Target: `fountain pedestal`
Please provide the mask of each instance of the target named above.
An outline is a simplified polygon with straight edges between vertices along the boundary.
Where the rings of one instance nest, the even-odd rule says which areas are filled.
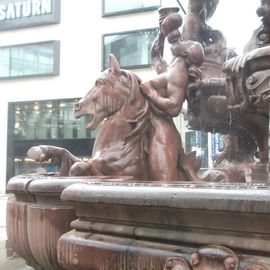
[[[252,263],[260,264],[269,269],[270,265],[269,255],[270,251],[269,231],[270,217],[270,189],[264,185],[241,185],[189,184],[95,183],[87,184],[83,183],[69,186],[63,191],[61,199],[74,205],[78,219],[71,223],[72,230],[61,237],[58,242],[58,260],[61,266],[65,269],[163,269],[167,257],[179,257],[191,263],[191,257],[198,247],[212,245],[219,245],[228,247],[236,253],[239,259],[241,269]],[[216,269],[210,267],[209,270]]]
[[[25,259],[26,263],[37,269],[58,270],[62,268],[58,265],[56,250],[57,242],[59,237],[70,229],[69,223],[76,218],[74,207],[67,203],[63,203],[60,199],[60,195],[64,188],[71,184],[78,182],[77,179],[56,178],[48,176],[30,175],[18,176],[10,179],[7,188],[8,191],[13,193],[14,197],[7,202],[7,232],[8,240],[15,253]],[[81,178],[79,181],[84,181]]]

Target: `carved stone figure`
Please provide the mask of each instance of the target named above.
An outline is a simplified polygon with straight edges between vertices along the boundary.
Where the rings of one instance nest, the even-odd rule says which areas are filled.
[[[191,263],[193,270],[215,270],[237,270],[239,265],[239,260],[235,253],[231,250],[228,248],[222,246],[218,246],[212,245],[214,246],[209,246],[201,248],[196,252],[191,255]]]
[[[190,255],[190,260],[185,257],[169,257],[166,261],[164,266],[164,270],[267,270],[264,266],[256,263],[246,264],[246,261],[242,264],[246,266],[240,266],[240,258],[230,249],[226,247],[218,245],[209,245],[211,246],[206,246],[199,249],[195,252]]]
[[[212,28],[207,24],[207,20],[212,17],[217,7],[219,0],[189,0],[188,5],[188,10],[187,14],[184,19],[183,29],[182,34],[183,40],[191,40],[196,41],[202,44],[204,48],[206,57],[215,60],[215,62],[222,64],[228,59],[236,54],[231,50],[227,49],[226,40],[221,31]]]
[[[185,156],[182,146],[180,137],[171,118],[167,115],[158,115],[152,112],[148,101],[145,99],[140,90],[140,79],[132,72],[121,70],[119,64],[114,56],[110,55],[110,68],[101,74],[101,77],[97,79],[95,85],[84,98],[81,99],[75,106],[75,116],[78,117],[89,114],[93,117],[86,127],[94,128],[106,118],[108,118],[102,125],[97,135],[93,149],[91,162],[81,162],[73,156],[63,149],[51,146],[40,146],[31,148],[28,152],[28,156],[38,161],[43,161],[52,158],[60,160],[60,164],[66,164],[60,168],[61,175],[74,175],[78,176],[89,175],[128,175],[140,180],[148,179],[153,180],[169,181],[176,180],[200,180],[195,174],[199,167],[196,163],[195,152]]]
[[[164,268],[163,270],[192,270],[190,265],[184,258],[178,257],[171,257],[167,259],[165,263]]]
[[[192,41],[181,41],[181,36],[178,27],[181,26],[182,20],[179,14],[173,12],[178,11],[173,9],[160,9],[160,29],[162,36],[152,45],[152,57],[154,65],[159,75],[147,82],[142,82],[141,89],[145,96],[149,99],[153,112],[154,117],[156,117],[164,119],[164,123],[158,129],[154,129],[154,131],[149,138],[149,148],[157,148],[162,149],[162,145],[166,145],[166,151],[173,153],[173,148],[178,147],[177,144],[172,145],[166,136],[160,137],[161,131],[167,124],[167,116],[172,117],[178,116],[181,110],[186,97],[186,89],[192,80],[197,75],[194,70],[203,63],[204,56],[203,49],[200,43]],[[171,50],[174,57],[171,63],[168,65],[162,56],[163,51],[158,51],[163,48],[164,38],[167,38],[170,44],[172,44]],[[153,171],[157,170],[156,166],[161,167],[163,166],[164,160],[158,160],[150,154],[149,155],[150,160],[154,158],[155,159]],[[172,164],[176,164],[179,157],[171,155],[167,155],[166,163]],[[194,174],[194,179],[200,180]],[[179,164],[185,164],[181,160]],[[179,148],[182,149],[182,145],[180,144]],[[178,150],[182,152],[184,150]]]
[[[208,246],[201,248],[197,251],[191,255],[189,264],[184,258],[178,257],[172,257],[167,259],[165,265],[164,269],[194,270],[237,270],[239,265],[239,259],[233,251],[226,247],[213,245],[214,246]],[[173,265],[173,267],[169,269],[168,265]]]
[[[260,27],[254,31],[254,32],[251,39],[246,45],[244,49],[244,53],[246,53],[257,48],[262,47],[269,45],[270,45],[270,1],[268,0],[261,0],[261,4],[259,8],[257,10],[257,15],[262,18],[262,23]]]
[[[225,88],[230,110],[240,113],[241,121],[242,126],[246,122],[247,128],[255,139],[260,150],[260,157],[263,161],[268,159],[268,134],[269,104],[270,96],[267,84],[270,80],[269,71],[270,67],[269,63],[270,51],[270,46],[256,49],[248,53],[235,58],[230,59],[224,66],[224,71],[228,74],[227,83]]]
[[[200,87],[191,92],[190,96],[188,116],[189,122],[189,126],[194,129],[203,129],[210,132],[214,131],[229,135],[229,144],[219,158],[215,165],[221,170],[221,174],[225,173],[225,178],[230,178],[230,181],[245,181],[245,175],[252,175],[252,180],[259,181],[267,180],[268,152],[269,94],[269,43],[266,38],[269,34],[270,0],[261,1],[261,5],[257,11],[258,15],[262,17],[262,25],[248,44],[243,55],[236,56],[225,62],[224,66],[222,70],[218,69],[218,65],[214,59],[220,57],[218,51],[212,50],[214,58],[209,62],[209,48],[216,45],[215,43],[204,45],[206,60],[201,67],[202,71],[202,82]],[[194,8],[202,8],[206,1],[189,1],[191,11],[192,9],[192,4],[197,4]],[[189,18],[183,23],[186,28],[183,34],[189,32],[188,24]],[[222,57],[224,62],[229,56],[228,52],[226,58]],[[257,163],[255,161],[257,157],[261,161]],[[191,19],[195,16],[193,9]],[[218,42],[223,42],[221,38]],[[225,43],[220,47],[224,47]],[[226,76],[226,80],[222,78]]]
[[[182,25],[182,17],[178,14],[179,8],[175,7],[171,8],[159,8],[159,31],[152,45],[151,50],[151,58],[153,66],[158,75],[167,71],[168,66],[167,62],[163,59],[163,55],[165,38],[167,37],[169,42],[173,43],[181,40],[181,36],[180,32],[178,28]]]
[[[185,19],[183,27],[183,40],[194,40],[199,42],[204,45],[208,44],[210,40],[212,28],[206,24],[207,20],[212,17],[218,4],[219,0],[189,0],[188,7],[188,12]]]
[[[180,41],[174,43],[171,48],[172,53],[174,57],[172,61],[168,67],[167,71],[154,78],[149,81],[142,84],[142,91],[149,99],[154,108],[172,117],[178,116],[182,108],[183,102],[185,101],[187,94],[187,88],[191,89],[197,87],[197,83],[200,82],[200,70],[197,68],[203,63],[203,51],[202,47],[199,43],[191,41]]]

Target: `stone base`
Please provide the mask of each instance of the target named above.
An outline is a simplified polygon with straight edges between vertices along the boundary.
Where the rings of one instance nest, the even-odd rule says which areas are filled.
[[[270,219],[270,191],[268,187],[262,184],[252,185],[241,184],[235,185],[199,184],[174,184],[106,183],[92,184],[77,184],[70,186],[63,191],[61,199],[76,203],[76,214],[78,219],[71,223],[73,230],[63,235],[58,241],[58,260],[63,269],[111,269],[115,270],[124,269],[163,269],[168,257],[178,258],[178,262],[187,264],[189,269],[202,269],[213,270],[226,268],[216,268],[212,265],[218,264],[216,255],[221,253],[232,254],[239,265],[239,270],[246,269],[255,270],[259,264],[264,269],[270,269],[270,233],[269,229]],[[211,252],[207,256],[206,268],[192,268],[192,258],[200,248],[209,246],[201,250]],[[254,268],[246,268],[249,264]]]
[[[27,182],[25,178],[15,178],[10,182],[9,187],[15,195],[15,199],[9,201],[7,210],[8,224],[8,236],[13,249],[37,269],[57,270],[61,269],[80,270],[131,270],[170,270],[174,269],[189,270],[270,270],[270,188],[265,184],[228,184],[206,183],[197,184],[187,183],[146,183],[131,181],[116,181],[108,179],[70,178],[40,177]],[[228,263],[232,267],[226,269]]]

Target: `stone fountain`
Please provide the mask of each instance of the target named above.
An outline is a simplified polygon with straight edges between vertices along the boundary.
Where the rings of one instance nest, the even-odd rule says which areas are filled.
[[[238,56],[233,50],[227,48],[223,33],[207,25],[207,19],[212,16],[218,4],[217,0],[189,0],[188,12],[183,21],[176,8],[159,8],[159,31],[151,50],[152,64],[158,75],[149,81],[143,82],[136,74],[122,69],[114,55],[109,56],[110,68],[102,73],[89,93],[75,105],[75,116],[93,115],[87,128],[95,128],[106,117],[94,144],[91,162],[83,162],[65,149],[46,145],[34,146],[28,150],[28,156],[39,162],[52,160],[60,167],[56,175],[23,175],[12,178],[8,184],[8,191],[14,194],[7,207],[7,219],[8,239],[15,252],[35,269],[106,270],[138,269],[159,270],[270,270],[270,202],[268,149],[270,57],[270,0],[262,0],[257,12],[263,23],[254,33],[243,54]],[[194,130],[215,131],[225,134],[228,138],[225,148],[212,168],[200,175],[200,163],[195,152],[185,154],[180,136],[174,125],[172,118],[180,113],[185,99],[188,104],[187,118],[189,127]],[[165,39],[170,45],[173,58],[169,65],[163,57]]]

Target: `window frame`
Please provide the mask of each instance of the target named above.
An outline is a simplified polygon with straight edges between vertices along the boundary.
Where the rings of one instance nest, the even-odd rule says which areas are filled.
[[[105,38],[109,36],[120,35],[133,34],[138,33],[143,31],[144,32],[152,31],[158,33],[158,27],[154,27],[152,28],[147,28],[120,32],[106,33],[102,35],[102,70],[104,70],[107,68],[106,65],[107,60],[105,57]],[[148,68],[152,66],[152,65],[151,61],[149,64],[142,64],[126,66],[122,66],[120,63],[120,65],[122,69],[129,69],[127,70],[133,69],[137,69]],[[150,52],[149,53],[150,55]]]
[[[111,1],[109,0],[102,0],[102,17],[108,17],[113,16],[124,15],[128,14],[144,12],[157,10],[160,6],[161,8],[161,0],[159,0],[159,5],[155,5],[143,8],[133,8],[126,10],[122,10],[109,12],[105,12],[105,9],[106,1]]]
[[[60,41],[58,40],[49,40],[45,41],[27,43],[15,44],[10,45],[0,46],[0,50],[3,49],[9,49],[23,47],[28,46],[32,46],[46,44],[53,44],[53,53],[54,51],[53,60],[53,70],[52,72],[37,74],[22,75],[8,76],[0,76],[0,81],[3,80],[9,80],[18,79],[29,78],[42,77],[55,76],[59,76],[60,74]]]

